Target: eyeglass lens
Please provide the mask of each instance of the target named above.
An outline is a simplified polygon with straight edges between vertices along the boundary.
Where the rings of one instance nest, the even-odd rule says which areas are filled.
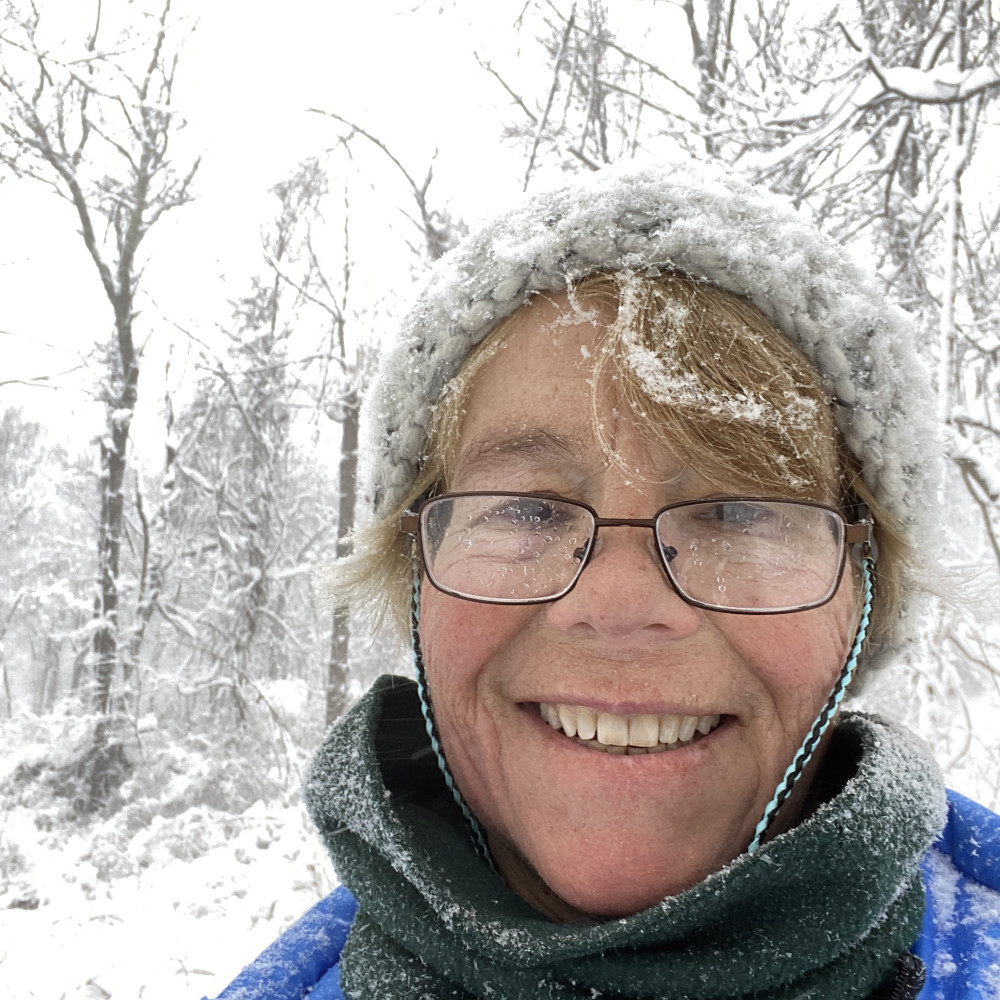
[[[690,601],[719,610],[752,611],[791,610],[824,602],[836,589],[843,557],[844,522],[834,510],[790,501],[727,499],[681,503],[664,509],[656,518],[656,540],[663,565],[678,590]],[[426,568],[436,587],[458,596],[499,603],[543,601],[561,596],[572,587],[594,544],[595,528],[602,527],[589,509],[569,501],[545,497],[502,494],[471,494],[435,498],[420,510],[421,541]]]

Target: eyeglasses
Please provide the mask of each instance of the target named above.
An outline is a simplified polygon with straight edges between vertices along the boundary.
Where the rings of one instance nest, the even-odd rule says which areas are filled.
[[[849,525],[838,509],[808,502],[762,498],[731,497],[670,503],[648,519],[601,518],[588,504],[543,494],[470,492],[440,495],[423,501],[415,512],[400,516],[400,531],[417,537],[424,568],[433,586],[447,594],[476,602],[518,605],[557,601],[574,587],[595,551],[598,533],[601,528],[630,527],[653,529],[656,554],[672,587],[686,603],[709,610],[746,614],[771,614],[813,609],[831,600],[842,578],[848,545],[874,547],[871,518]]]

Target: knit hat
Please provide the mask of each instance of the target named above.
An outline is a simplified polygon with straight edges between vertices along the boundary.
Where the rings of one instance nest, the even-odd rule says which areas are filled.
[[[557,292],[594,272],[676,270],[747,298],[808,357],[821,375],[846,445],[860,462],[866,484],[915,541],[928,535],[939,469],[932,422],[936,409],[926,372],[918,358],[910,317],[887,303],[873,281],[850,259],[848,253],[771,193],[710,165],[690,160],[652,167],[613,167],[578,177],[562,188],[535,195],[483,227],[435,264],[403,322],[397,343],[386,352],[365,403],[361,482],[378,518],[400,503],[415,481],[435,403],[472,348],[536,292]]]

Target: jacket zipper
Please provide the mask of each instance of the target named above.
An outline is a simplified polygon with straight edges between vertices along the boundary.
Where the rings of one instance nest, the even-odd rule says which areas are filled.
[[[888,1000],[916,1000],[926,980],[926,971],[923,963],[919,957],[909,953],[903,953],[897,961],[897,972],[895,982]]]

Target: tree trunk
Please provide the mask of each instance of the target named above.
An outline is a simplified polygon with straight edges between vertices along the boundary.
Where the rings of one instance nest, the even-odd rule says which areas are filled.
[[[344,412],[339,470],[339,502],[336,558],[342,558],[350,553],[351,545],[349,539],[355,524],[356,482],[358,452],[360,399],[357,390],[352,390],[343,402]],[[332,724],[347,708],[347,684],[349,673],[350,620],[347,608],[341,604],[333,612],[331,645],[327,673],[326,700],[326,725]]]
[[[129,431],[136,402],[139,370],[132,339],[131,320],[131,288],[125,287],[115,304],[119,369],[113,375],[106,400],[107,432],[101,443],[102,474],[100,480],[101,519],[98,544],[99,579],[95,607],[97,622],[93,640],[94,668],[94,709],[98,716],[90,751],[83,764],[86,791],[81,810],[88,813],[100,807],[124,778],[123,753],[114,736],[117,721],[114,717],[112,692],[119,659],[119,601],[120,557],[124,518],[124,489]]]
[[[7,706],[7,717],[11,718],[13,714],[12,709],[12,697],[9,683],[9,679],[2,641],[0,641],[0,674],[2,677],[3,689]]]
[[[61,645],[52,634],[47,634],[44,638],[41,656],[41,671],[34,699],[34,710],[37,715],[43,715],[52,710],[58,693],[61,662]]]

